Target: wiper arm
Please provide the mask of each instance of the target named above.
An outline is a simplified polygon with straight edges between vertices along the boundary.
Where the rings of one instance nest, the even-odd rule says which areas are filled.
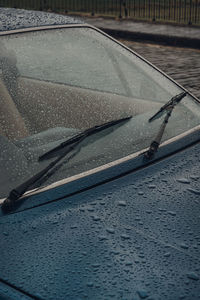
[[[87,136],[106,129],[110,127],[120,123],[128,120],[133,117],[129,117],[117,120],[116,120],[102,124],[103,125],[96,126],[81,133],[72,138],[65,142],[64,147],[68,146],[62,154],[55,160],[42,170],[14,189],[10,191],[8,198],[3,201],[1,208],[4,213],[7,213],[11,211],[15,208],[16,201],[23,196],[26,191],[31,187],[42,180],[43,179],[48,179],[50,176],[47,175],[48,172],[54,168],[54,166],[58,164],[58,162],[62,160],[66,155],[74,150],[86,137]],[[68,159],[68,162],[74,155],[73,153]],[[56,149],[56,152],[59,146],[55,148],[52,150]],[[51,176],[54,172],[52,170]],[[77,153],[76,151],[75,154]]]
[[[144,153],[145,157],[149,159],[152,158],[155,153],[158,149],[163,135],[167,124],[170,117],[174,108],[187,94],[186,92],[183,92],[173,97],[164,105],[160,108],[160,110],[149,119],[149,122],[151,122],[158,118],[160,118],[164,112],[168,112],[167,113],[163,121],[156,137],[152,142],[147,152]]]
[[[173,107],[177,105],[187,94],[187,92],[183,92],[173,97],[164,105],[159,109],[159,111],[154,114],[149,120],[149,122],[151,122],[158,118],[160,118],[165,111],[170,107],[173,106]]]
[[[62,149],[76,142],[81,141],[87,137],[96,133],[104,130],[108,128],[121,123],[129,120],[129,119],[133,117],[131,116],[128,117],[116,120],[111,121],[100,125],[97,125],[86,130],[82,132],[63,142],[54,148],[40,156],[38,159],[39,161],[50,158],[56,155],[57,152]]]

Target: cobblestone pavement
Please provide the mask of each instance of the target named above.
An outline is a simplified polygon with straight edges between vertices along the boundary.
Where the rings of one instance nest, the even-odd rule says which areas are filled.
[[[152,44],[140,43],[130,41],[120,40],[123,43],[141,55],[163,71],[170,76],[200,99],[200,50],[197,50],[185,48],[181,48],[164,46]]]

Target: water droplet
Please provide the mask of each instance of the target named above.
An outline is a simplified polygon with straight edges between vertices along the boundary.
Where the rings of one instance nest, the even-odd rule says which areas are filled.
[[[51,223],[54,224],[58,224],[60,222],[57,220],[55,220]],[[33,226],[34,230],[36,227],[37,226]]]
[[[156,188],[156,185],[152,184],[147,186],[149,187],[147,188],[154,189]]]
[[[169,252],[168,252],[164,254],[164,257],[168,257],[172,254]]]
[[[194,180],[198,180],[199,178],[199,176],[197,175],[190,175],[190,178]]]
[[[140,298],[143,299],[147,298],[148,297],[148,293],[144,290],[138,290],[137,292]]]
[[[94,210],[94,208],[93,207],[89,207],[86,209],[90,212],[93,212]]]
[[[127,266],[131,266],[133,263],[130,261],[128,261],[124,264]]]
[[[93,282],[88,282],[87,285],[89,287],[93,287]]]
[[[168,211],[168,215],[169,214],[172,216],[176,216],[176,212],[172,211]]]
[[[135,259],[135,263],[138,264],[140,261],[137,259]]]
[[[119,201],[118,204],[120,206],[126,206],[126,201]]]
[[[103,235],[99,236],[99,239],[102,240],[100,241],[107,240],[107,237]]]
[[[105,230],[109,233],[114,234],[115,232],[116,231],[112,228],[108,228]]]
[[[193,272],[189,272],[188,274],[187,272],[187,277],[190,279],[195,280],[199,280],[199,278],[197,274]]]
[[[76,229],[77,227],[77,225],[71,225],[70,228],[72,229]]]
[[[130,239],[130,236],[125,234],[123,234],[122,233],[121,238],[125,240]]]
[[[184,244],[186,243],[182,243],[181,242],[180,247],[184,249],[188,249],[189,248],[188,245]]]
[[[100,217],[99,217],[95,215],[95,216],[92,217],[94,221],[99,221],[100,219]]]
[[[197,195],[200,195],[200,190],[199,190],[192,188],[188,188],[187,190]]]
[[[91,267],[95,268],[99,268],[100,266],[100,264],[96,263],[91,265],[93,266]]]
[[[145,193],[142,191],[138,191],[138,195],[143,195]]]
[[[186,178],[180,178],[176,180],[178,181],[178,182],[186,184],[190,184],[190,181]]]

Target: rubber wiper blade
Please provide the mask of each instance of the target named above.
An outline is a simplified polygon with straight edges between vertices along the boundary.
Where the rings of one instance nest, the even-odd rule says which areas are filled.
[[[123,122],[127,121],[132,118],[132,116],[128,116],[130,117],[127,117],[111,121],[105,123],[100,125],[97,125],[88,129],[87,129],[84,131],[63,142],[54,148],[45,153],[38,158],[38,161],[48,159],[55,156],[57,152],[66,147],[76,142],[81,141],[87,137],[97,133],[98,132],[102,131],[110,127],[114,126]]]
[[[165,104],[159,109],[159,111],[154,114],[149,120],[149,122],[151,122],[155,120],[156,119],[160,118],[163,114],[170,106],[174,106],[178,104],[187,94],[187,92],[183,92],[179,94],[178,94],[173,97]]]
[[[64,152],[59,155],[57,159],[50,163],[49,165],[39,172],[14,189],[9,193],[9,195],[4,201],[1,206],[2,212],[7,213],[15,209],[16,203],[18,199],[20,199],[29,188],[35,185],[41,184],[41,181],[45,182],[47,179],[55,173],[57,169],[53,169],[58,163],[60,161],[68,154],[72,152],[74,150],[76,150],[74,154],[71,155],[68,159],[68,161],[73,157],[76,155],[79,150],[79,148],[77,151],[77,146],[88,136],[95,133],[106,129],[110,127],[121,123],[129,120],[132,116],[131,117],[127,117],[122,119],[116,120],[109,122],[103,124],[86,130],[83,132],[64,142],[64,146],[60,147],[62,148],[65,147]],[[59,146],[55,148],[52,150],[56,149],[57,152]],[[67,145],[68,147],[65,146]]]
[[[160,108],[160,110],[149,119],[149,122],[153,121],[158,118],[165,112],[167,113],[160,127],[156,137],[151,143],[149,148],[144,154],[145,157],[149,159],[153,157],[155,153],[158,149],[163,135],[167,124],[170,117],[174,108],[187,94],[186,92],[183,92],[179,94],[171,98],[172,99],[165,104],[165,105]]]

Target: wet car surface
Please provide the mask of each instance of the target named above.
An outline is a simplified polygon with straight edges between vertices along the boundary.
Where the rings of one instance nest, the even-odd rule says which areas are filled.
[[[199,129],[200,109],[198,100],[136,54],[100,31],[77,20],[51,14],[18,10],[0,9],[4,24],[1,28],[0,45],[2,114],[1,119],[1,155],[0,160],[1,174],[1,205],[5,205],[7,197],[12,203],[8,210],[2,209],[0,215],[1,236],[0,277],[0,297],[8,299],[42,299],[198,299],[200,293],[199,282],[200,275],[199,200],[200,133]],[[24,188],[24,183],[43,171],[43,175]],[[103,124],[107,124],[103,130],[96,129]],[[21,194],[12,201],[14,194]]]

